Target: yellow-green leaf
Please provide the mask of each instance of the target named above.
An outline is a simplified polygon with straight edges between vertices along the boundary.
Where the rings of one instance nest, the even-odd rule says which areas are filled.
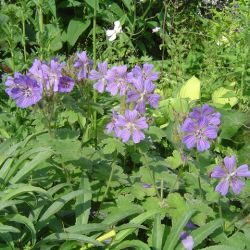
[[[231,90],[229,90],[223,87],[221,87],[214,91],[214,93],[212,95],[212,99],[213,103],[218,104],[222,104],[222,105],[226,104],[230,104],[231,108],[232,107],[238,103],[238,99],[239,98],[235,97],[235,92]]]
[[[195,100],[200,99],[200,80],[194,76],[188,80],[181,88],[179,93],[179,97],[182,98],[189,98],[191,100]]]

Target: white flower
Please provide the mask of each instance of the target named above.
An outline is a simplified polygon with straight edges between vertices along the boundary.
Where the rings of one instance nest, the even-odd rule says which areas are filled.
[[[152,33],[155,33],[159,31],[160,29],[160,27],[156,27],[152,29]]]
[[[121,21],[115,21],[114,24],[114,29],[110,30],[107,30],[106,33],[107,36],[109,41],[114,41],[116,39],[116,35],[120,33],[122,33],[122,28],[120,22]]]

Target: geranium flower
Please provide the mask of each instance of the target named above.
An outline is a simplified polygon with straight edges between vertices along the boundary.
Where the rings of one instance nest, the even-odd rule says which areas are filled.
[[[197,122],[192,120],[191,118],[186,118],[181,128],[182,132],[184,132],[184,135],[182,141],[186,146],[189,149],[196,147],[199,152],[205,151],[206,150],[210,148],[210,140],[216,139],[217,135],[217,130],[218,130],[217,126],[215,126],[209,125],[209,121],[206,118],[202,117],[202,118],[197,121]]]
[[[127,66],[123,65],[124,66],[115,66],[109,70],[108,70],[106,78],[108,81],[106,89],[112,95],[116,95],[119,91],[120,96],[121,96],[125,95],[128,88],[127,75]]]
[[[216,166],[211,174],[211,177],[214,178],[222,179],[216,187],[215,190],[224,196],[228,193],[229,187],[230,186],[235,194],[239,194],[244,186],[245,186],[244,182],[240,180],[240,177],[250,177],[250,172],[248,169],[248,165],[245,164],[240,166],[236,169],[236,156],[234,156],[228,157],[228,156],[224,158],[224,166]]]
[[[6,89],[6,92],[11,98],[15,100],[17,106],[21,108],[25,108],[30,106],[38,102],[42,97],[42,88],[35,80],[28,76],[19,74],[16,74],[13,80],[13,85],[10,84],[10,80],[6,83],[10,86]]]
[[[107,80],[106,78],[108,69],[108,65],[107,62],[100,62],[102,63],[98,63],[98,71],[93,69],[91,71],[89,76],[90,77],[88,78],[97,82],[94,84],[94,89],[96,89],[99,93],[103,93],[107,84]]]
[[[144,133],[140,130],[144,129],[148,129],[148,125],[145,117],[139,117],[139,113],[135,110],[131,111],[132,110],[126,110],[125,112],[125,116],[119,115],[117,121],[115,125],[117,128],[118,126],[120,130],[117,136],[121,138],[123,142],[127,142],[131,137],[134,143],[138,143],[145,138],[145,137]]]
[[[114,29],[110,29],[106,31],[106,35],[107,35],[109,41],[114,41],[116,38],[117,34],[122,33],[122,28],[119,20],[117,21],[115,21],[114,24]]]
[[[67,76],[62,76],[62,78],[61,76],[59,80],[58,91],[61,92],[71,92],[73,90],[74,86],[74,80],[71,78]]]
[[[120,131],[119,127],[116,126],[117,121],[118,117],[118,114],[116,110],[114,109],[112,109],[112,118],[111,122],[106,125],[106,132],[108,133],[112,133],[110,132],[115,131],[116,136],[118,137],[119,135],[119,131]]]
[[[87,53],[84,51],[80,52],[82,53],[77,53],[77,59],[74,64],[74,67],[77,69],[79,69],[79,71],[77,75],[77,79],[80,81],[88,78],[88,74],[91,69],[93,65],[93,61],[92,60],[88,58]]]
[[[215,112],[215,110],[207,104],[205,104],[201,106],[203,107],[195,107],[191,113],[190,111],[189,117],[195,120],[198,120],[204,117],[207,119],[208,119],[210,125],[214,125],[218,126],[219,125],[221,121],[220,120],[221,114],[219,112]]]
[[[154,108],[156,108],[160,99],[160,95],[156,94],[153,93],[155,89],[155,85],[150,81],[149,80],[143,81],[141,78],[141,81],[136,81],[136,83],[134,83],[135,90],[129,90],[127,96],[128,96],[127,101],[128,103],[135,102],[136,104],[135,108],[138,112],[143,113],[145,112],[145,107],[146,103],[149,103],[150,106]]]

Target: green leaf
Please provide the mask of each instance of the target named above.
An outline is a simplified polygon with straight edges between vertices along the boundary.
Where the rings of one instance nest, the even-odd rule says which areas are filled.
[[[113,249],[117,250],[126,249],[131,249],[129,248],[140,250],[150,250],[150,247],[146,244],[141,241],[137,240],[129,240],[125,241],[121,243],[120,244],[115,246],[115,248],[110,248]]]
[[[81,190],[76,190],[78,191],[73,191],[57,199],[47,210],[42,216],[39,221],[41,222],[46,220],[50,217],[56,213],[68,202],[76,197],[80,195],[85,195],[83,194],[87,191]]]
[[[24,193],[28,193],[33,192],[40,193],[45,195],[51,199],[53,198],[49,196],[49,195],[44,189],[37,187],[29,185],[23,184],[19,185],[15,185],[13,188],[9,188],[5,194],[4,193],[2,197],[2,201],[6,201],[14,198],[15,197]]]
[[[117,209],[118,210],[114,213],[111,213],[108,217],[103,220],[103,223],[108,225],[112,225],[115,224],[120,221],[134,214],[142,213],[143,211],[143,209],[142,208],[138,206],[138,207],[127,208]]]
[[[3,202],[1,200],[0,206],[0,210],[4,209],[4,208],[18,204],[25,202],[21,200],[11,200]]]
[[[84,190],[89,192],[85,192],[84,195],[78,196],[76,198],[76,205],[75,209],[76,217],[76,224],[78,225],[87,224],[88,222],[91,207],[91,203],[92,195],[90,183],[88,177],[85,175],[84,175],[81,180],[79,190]]]
[[[194,242],[194,247],[198,246],[203,240],[207,239],[209,235],[213,233],[216,229],[222,226],[223,220],[219,219],[212,221],[197,229],[192,232],[191,234],[193,238]],[[183,248],[182,244],[179,244],[176,250],[182,250]]]
[[[154,209],[156,210],[151,210],[143,213],[139,215],[130,221],[129,223],[136,224],[141,224],[146,220],[150,218],[159,213],[159,209]],[[132,229],[127,229],[119,232],[117,233],[113,243],[111,245],[116,244],[120,242],[125,238],[136,230],[136,228],[130,228]]]
[[[179,236],[181,232],[191,217],[195,212],[193,209],[186,212],[181,216],[180,217],[178,221],[173,226],[166,240],[164,245],[163,250],[174,250],[176,245],[177,244],[179,240]]]
[[[42,240],[36,244],[36,248],[44,243],[48,242],[65,241],[77,241],[81,243],[82,244],[86,243],[90,243],[97,246],[102,246],[104,245],[100,242],[94,239],[80,234],[62,233],[53,233]],[[41,247],[40,249],[42,249]]]
[[[95,7],[95,1],[96,3],[96,8],[98,12],[99,8],[99,0],[84,0],[90,7],[94,9]]]
[[[152,140],[157,142],[161,142],[161,139],[164,137],[166,137],[166,135],[164,131],[160,128],[155,126],[150,126],[150,127],[146,133],[150,136]]]
[[[88,28],[91,22],[88,20],[83,21],[75,19],[71,19],[71,21],[69,23],[67,31],[67,40],[69,44],[69,45],[73,47],[81,34]]]
[[[180,153],[176,150],[173,151],[173,156],[171,156],[167,157],[166,161],[170,168],[171,167],[173,169],[175,169],[182,165],[183,163]]]
[[[125,155],[125,148],[124,143],[122,143],[119,139],[115,138],[108,138],[103,140],[101,145],[104,146],[103,149],[103,153],[106,154],[111,154],[115,152],[122,154],[120,155]]]
[[[189,98],[191,100],[195,100],[200,99],[200,80],[194,76],[188,80],[181,88],[178,97],[183,98]]]
[[[91,223],[93,224],[77,225],[66,228],[65,227],[65,231],[71,233],[88,234],[92,232],[99,232],[106,231],[109,227],[108,225],[100,223],[99,224],[95,223]]]
[[[214,91],[214,93],[212,95],[212,100],[214,104],[222,104],[220,105],[230,104],[231,108],[232,107],[238,103],[238,99],[235,95],[237,94],[234,91],[226,89],[227,88],[221,87]],[[227,97],[230,96],[232,97]]]
[[[236,250],[235,247],[230,246],[226,245],[219,245],[215,246],[212,246],[200,249],[201,250]]]
[[[35,245],[36,239],[36,231],[33,224],[31,220],[26,217],[19,214],[17,214],[12,217],[8,219],[11,221],[13,221],[24,224],[30,231],[31,233],[31,240],[33,245]]]
[[[16,227],[6,225],[0,224],[0,234],[3,233],[20,233],[19,229],[15,228]]]
[[[32,160],[28,162],[23,166],[11,180],[10,182],[13,184],[14,184],[22,179],[37,166],[40,164],[44,162],[52,155],[52,151],[50,150],[45,150],[45,151],[38,153]]]
[[[161,216],[160,214],[156,214],[155,217],[153,226],[152,237],[152,246],[154,250],[161,250],[162,248],[163,237],[164,227],[161,223]]]

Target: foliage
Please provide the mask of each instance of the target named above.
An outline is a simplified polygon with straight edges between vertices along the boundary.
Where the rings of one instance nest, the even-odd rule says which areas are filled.
[[[227,156],[237,156],[238,166],[249,163],[250,119],[249,22],[249,1],[218,1],[94,0],[52,0],[22,0],[12,1],[2,0],[0,14],[0,69],[2,76],[0,93],[0,249],[147,249],[158,250],[185,249],[184,241],[180,236],[183,232],[192,237],[194,249],[248,249],[250,234],[249,218],[250,206],[249,199],[250,179],[242,177],[246,186],[237,194],[231,190],[225,195],[218,194],[218,182],[232,178],[237,172],[232,172],[222,180],[213,178],[216,166],[223,166],[223,159]],[[109,91],[98,93],[89,67],[86,78],[78,80],[79,68],[74,67],[81,51],[86,51],[90,59],[88,66],[98,70],[98,62],[107,62],[109,69],[126,64],[129,74],[140,65],[142,72],[146,63],[153,64],[159,79],[153,79],[155,88],[150,92],[145,89],[140,94],[161,96],[158,107],[146,102],[145,112],[140,112],[133,101],[127,102],[124,95],[110,95]],[[17,72],[31,76],[30,68],[35,58],[50,67],[48,61],[64,62],[60,77],[68,76],[74,83],[74,89],[68,93],[57,91],[50,95],[44,89],[42,99],[34,105],[24,109],[20,108],[7,96],[5,82]],[[214,108],[212,114],[220,114],[220,123],[215,125],[216,134],[213,138],[205,137],[210,144],[206,151],[185,142],[184,136],[191,133],[184,128],[196,107],[201,108],[205,103]],[[119,132],[108,134],[106,126],[110,121],[112,109],[118,111],[119,119],[126,118],[126,110],[137,109],[137,117],[143,118],[149,128],[142,127],[144,139],[137,140],[131,139],[126,142]],[[105,31],[112,30],[117,19],[123,28],[114,41],[109,41]],[[198,120],[192,118],[193,125],[197,126]],[[195,228],[187,228],[190,222]]]

